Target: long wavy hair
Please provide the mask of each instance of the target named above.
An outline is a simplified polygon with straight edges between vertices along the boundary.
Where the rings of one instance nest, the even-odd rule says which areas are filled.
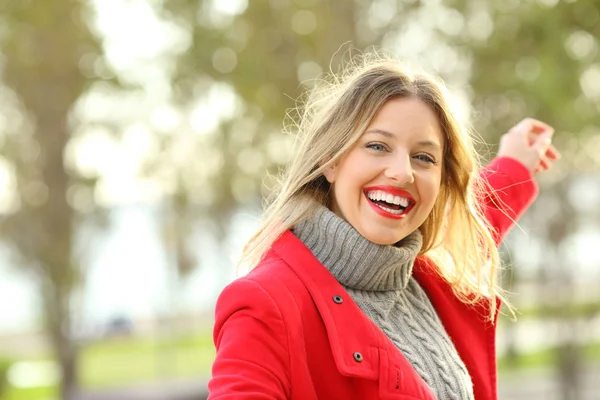
[[[423,244],[420,255],[425,255],[432,260],[440,276],[448,282],[457,297],[466,304],[473,304],[485,299],[490,305],[489,320],[494,321],[498,305],[497,298],[505,299],[497,281],[498,251],[491,229],[484,215],[480,201],[486,188],[479,177],[480,163],[474,147],[474,132],[458,120],[451,110],[447,90],[439,79],[425,73],[412,71],[397,60],[373,52],[351,60],[339,74],[332,74],[320,80],[308,94],[298,112],[295,124],[299,141],[295,156],[282,176],[264,213],[261,226],[244,248],[240,262],[248,268],[256,266],[275,240],[284,232],[299,222],[308,218],[321,206],[328,206],[330,185],[322,174],[328,167],[335,164],[357,142],[381,107],[390,100],[400,98],[418,98],[431,108],[437,116],[445,139],[442,178],[439,194],[430,214],[420,228],[423,236]]]

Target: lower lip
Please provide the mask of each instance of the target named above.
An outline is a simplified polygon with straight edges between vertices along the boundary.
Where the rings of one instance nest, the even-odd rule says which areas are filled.
[[[413,208],[414,204],[409,205],[401,214],[393,214],[389,212],[384,210],[375,204],[370,200],[366,194],[364,194],[368,204],[370,205],[375,212],[384,217],[397,220],[403,219],[408,213]]]

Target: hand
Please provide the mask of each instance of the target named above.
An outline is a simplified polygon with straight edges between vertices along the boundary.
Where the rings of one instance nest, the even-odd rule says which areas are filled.
[[[551,142],[554,131],[552,127],[538,120],[528,118],[523,120],[502,136],[498,153],[498,156],[504,156],[513,158],[520,162],[531,171],[537,173],[537,172],[550,170],[552,166],[552,162],[560,158],[559,152],[552,146]]]

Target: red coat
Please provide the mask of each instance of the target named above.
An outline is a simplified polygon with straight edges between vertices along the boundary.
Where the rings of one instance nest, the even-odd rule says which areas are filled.
[[[209,386],[209,400],[224,399],[291,399],[295,400],[390,399],[434,399],[433,394],[401,353],[385,335],[359,308],[332,275],[290,231],[286,231],[274,244],[262,262],[246,276],[235,281],[223,290],[217,304],[214,337],[217,353]],[[420,257],[415,262],[414,275],[429,297],[472,378],[476,400],[496,399],[495,326],[485,320],[488,310],[484,302],[474,307],[458,301],[448,284],[435,273],[436,269],[426,258]],[[515,219],[528,207],[537,192],[537,187],[528,170],[517,161],[507,158],[498,158],[482,174],[510,208],[509,215]],[[496,229],[500,240],[513,223],[488,201],[488,217]]]

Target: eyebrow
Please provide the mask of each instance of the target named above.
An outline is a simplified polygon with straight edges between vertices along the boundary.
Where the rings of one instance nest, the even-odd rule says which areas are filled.
[[[388,131],[380,129],[372,129],[367,131],[363,134],[379,134],[392,139],[395,138],[396,135]],[[434,149],[438,149],[441,150],[441,146],[437,142],[429,140],[418,141],[417,145]]]

